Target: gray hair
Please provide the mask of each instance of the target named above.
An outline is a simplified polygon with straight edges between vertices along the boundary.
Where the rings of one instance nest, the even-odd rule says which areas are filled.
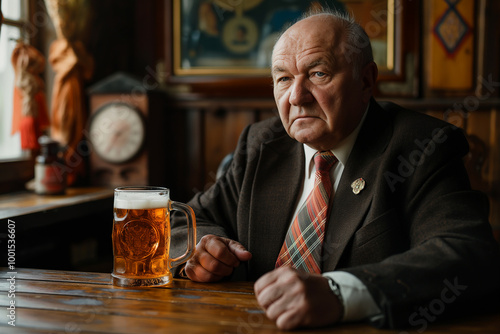
[[[349,64],[353,63],[353,76],[358,79],[362,70],[367,64],[374,61],[372,49],[370,40],[367,34],[361,25],[355,21],[354,17],[347,13],[331,9],[321,9],[319,10],[312,10],[305,13],[297,21],[293,22],[296,23],[313,16],[323,16],[333,18],[338,22],[345,33],[341,47],[343,54]],[[282,31],[276,40],[277,42],[288,28],[289,28],[294,24],[290,24]]]

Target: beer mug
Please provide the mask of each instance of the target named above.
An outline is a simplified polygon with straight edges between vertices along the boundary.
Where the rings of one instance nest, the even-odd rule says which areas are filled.
[[[146,186],[144,187],[120,187],[115,189],[114,196],[114,214],[112,238],[114,261],[112,277],[114,286],[152,286],[165,285],[172,280],[171,268],[187,261],[194,252],[196,241],[196,224],[194,212],[188,205],[170,200],[168,188]],[[170,214],[172,210],[182,211],[187,218],[187,231],[188,235],[186,252],[182,255],[173,259],[169,257],[170,243]]]

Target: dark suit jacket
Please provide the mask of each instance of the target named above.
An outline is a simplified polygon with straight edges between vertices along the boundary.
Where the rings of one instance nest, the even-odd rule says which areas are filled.
[[[378,104],[372,100],[368,113],[346,165],[333,201],[325,238],[322,271],[344,270],[357,276],[367,287],[384,314],[377,326],[419,326],[440,316],[445,310],[438,309],[442,304],[447,312],[471,300],[498,290],[500,258],[497,244],[493,238],[488,220],[488,203],[485,195],[471,190],[462,158],[468,151],[468,144],[461,130],[435,118],[406,110],[389,103]],[[231,165],[226,174],[208,191],[196,195],[188,204],[194,209],[197,219],[198,239],[207,234],[224,236],[241,242],[253,255],[250,261],[241,265],[235,275],[237,279],[255,280],[273,269],[296,205],[304,174],[304,155],[303,146],[288,136],[277,117],[249,126],[242,134]],[[185,234],[181,221],[173,219],[173,248],[180,252]],[[351,190],[351,182],[362,177],[366,183],[365,188],[357,195]],[[421,309],[430,307],[434,313],[426,314]],[[453,303],[446,303],[453,298],[452,292],[458,293]]]

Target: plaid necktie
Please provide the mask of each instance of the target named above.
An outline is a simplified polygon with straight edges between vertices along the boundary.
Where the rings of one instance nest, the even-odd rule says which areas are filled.
[[[321,273],[320,265],[322,245],[324,237],[325,227],[328,216],[328,211],[329,201],[333,187],[330,178],[330,168],[339,160],[329,151],[316,152],[313,159],[316,167],[315,180],[315,184],[313,189],[290,226],[276,263],[276,267],[291,265],[295,268],[314,273]]]

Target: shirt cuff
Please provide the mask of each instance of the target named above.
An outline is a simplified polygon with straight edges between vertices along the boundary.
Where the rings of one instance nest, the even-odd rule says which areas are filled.
[[[381,311],[373,299],[365,285],[355,276],[349,273],[341,271],[335,271],[333,272],[329,272],[323,273],[323,276],[330,277],[339,285],[344,305],[344,314],[341,322],[358,321],[371,317],[381,315]]]

